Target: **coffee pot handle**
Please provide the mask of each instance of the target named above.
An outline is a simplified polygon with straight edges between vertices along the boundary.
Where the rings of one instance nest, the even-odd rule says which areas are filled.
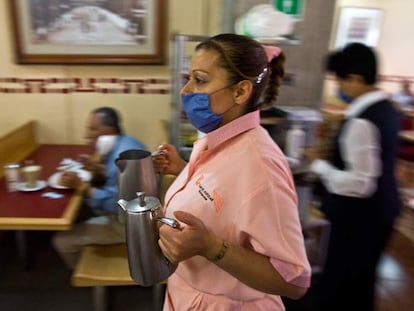
[[[126,161],[119,158],[118,158],[114,161],[116,166],[117,166],[120,173],[123,173],[126,167]]]
[[[168,225],[173,228],[178,229],[180,228],[180,225],[178,221],[172,218],[164,217],[159,217],[161,218],[157,218],[156,220],[164,224]]]

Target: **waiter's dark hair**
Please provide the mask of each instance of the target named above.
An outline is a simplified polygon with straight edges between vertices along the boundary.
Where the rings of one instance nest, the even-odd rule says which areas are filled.
[[[325,61],[325,67],[327,71],[333,73],[338,77],[345,80],[350,74],[354,74],[362,76],[368,85],[374,85],[377,81],[377,59],[373,49],[361,43],[350,43],[341,50],[338,50],[328,55]]]
[[[98,114],[100,115],[101,121],[103,126],[107,126],[115,129],[117,134],[121,134],[122,133],[122,129],[120,123],[121,121],[119,115],[116,110],[110,107],[99,107],[101,108],[96,108],[93,112],[94,114]]]

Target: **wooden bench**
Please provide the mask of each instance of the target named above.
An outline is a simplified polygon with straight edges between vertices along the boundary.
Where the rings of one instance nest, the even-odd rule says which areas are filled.
[[[91,245],[84,248],[76,267],[71,277],[71,285],[77,287],[92,287],[92,297],[95,311],[103,311],[108,310],[107,286],[122,286],[137,285],[132,279],[129,272],[126,244],[117,244],[115,245]],[[161,310],[163,301],[165,282],[152,286],[152,295],[154,310]]]
[[[29,121],[5,134],[0,137],[0,178],[4,177],[4,165],[11,163],[20,163],[38,147],[38,143],[36,141],[35,129],[36,123],[35,121]],[[18,230],[17,235],[18,244],[17,248],[22,258],[25,257],[26,248],[23,241],[22,233]]]
[[[35,135],[35,129],[36,121],[30,121],[26,123],[0,137],[0,150],[3,150],[0,154],[0,176],[1,178],[4,174],[3,166],[8,163],[19,163],[33,152],[38,146]]]

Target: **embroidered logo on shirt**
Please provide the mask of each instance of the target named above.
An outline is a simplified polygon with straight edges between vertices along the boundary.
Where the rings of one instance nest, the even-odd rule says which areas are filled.
[[[218,213],[219,213],[223,205],[224,201],[223,197],[216,192],[218,191],[214,191],[213,194],[213,202],[215,207],[215,211]]]
[[[204,175],[202,175],[195,181],[195,185],[197,185],[199,189],[198,191],[201,196],[207,201],[207,200],[213,202],[216,213],[219,213],[224,203],[224,199],[223,198],[217,191],[213,191],[211,195],[208,191],[208,190],[203,187],[202,182],[204,178]]]
[[[202,180],[204,179],[204,175],[202,175],[196,180],[195,184],[198,186],[201,185]]]

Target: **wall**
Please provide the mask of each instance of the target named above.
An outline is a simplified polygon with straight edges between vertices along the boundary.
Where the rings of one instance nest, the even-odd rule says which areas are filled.
[[[414,63],[412,60],[414,53],[414,38],[412,34],[414,27],[414,20],[413,16],[414,8],[414,1],[410,0],[395,0],[391,1],[385,0],[337,0],[334,22],[333,24],[330,43],[330,48],[333,49],[335,40],[337,24],[341,7],[351,6],[352,7],[377,8],[383,10],[383,20],[377,49],[380,66],[380,73],[382,77],[379,86],[386,90],[387,92],[392,93],[399,89],[401,79],[410,79],[414,85]],[[335,85],[332,81],[326,81],[324,89],[325,100],[334,93]]]
[[[279,97],[273,105],[319,107],[322,96],[322,88],[325,76],[321,65],[323,56],[328,49],[332,22],[335,5],[335,1],[317,0],[305,0],[302,15],[302,19],[297,21],[293,33],[295,38],[299,40],[298,44],[292,44],[282,41],[276,42],[277,45],[281,46],[286,57],[285,69],[288,74],[293,77],[293,82],[281,86]],[[261,4],[269,3],[269,1],[257,0],[243,0],[237,1],[227,0],[223,0],[223,6],[226,11],[222,12],[222,22],[223,28],[227,31],[233,31],[236,19],[245,13],[252,7]]]
[[[165,42],[166,50],[166,65],[148,66],[112,66],[88,65],[84,66],[66,65],[19,65],[14,62],[13,43],[8,5],[8,1],[1,0],[0,7],[0,135],[28,120],[33,119],[38,121],[38,130],[37,137],[40,143],[82,143],[86,116],[95,107],[106,105],[114,106],[121,112],[126,132],[138,137],[151,149],[155,149],[157,145],[168,139],[164,133],[162,120],[170,119],[170,70],[168,61],[170,56],[169,43],[171,33],[178,32],[198,34],[206,33],[209,15],[204,13],[209,0],[167,0],[167,26]]]
[[[413,17],[414,7],[414,1],[410,0],[395,0],[391,1],[387,0],[337,0],[336,17],[337,18],[341,7],[346,6],[383,9],[383,21],[378,45],[377,47],[382,57],[382,72],[386,75],[414,76],[414,63],[411,61],[414,54],[414,38],[412,32],[414,28],[414,21]],[[332,47],[335,33],[333,30],[331,40]],[[334,27],[336,30],[336,21]]]
[[[140,138],[151,150],[166,139],[161,120],[170,120],[170,98],[169,89],[170,69],[168,61],[171,53],[169,42],[172,33],[177,32],[189,34],[214,34],[220,31],[222,0],[164,0],[167,4],[166,64],[158,66],[111,66],[19,65],[14,63],[13,45],[7,1],[1,0],[0,8],[0,135],[29,119],[39,120],[38,140],[42,143],[83,143],[84,120],[91,108],[104,105],[110,105],[119,109],[123,116],[126,131]],[[336,0],[334,22],[341,6],[357,6],[381,8],[385,11],[383,27],[378,48],[382,56],[382,73],[388,78],[381,83],[390,91],[397,88],[399,76],[414,77],[414,64],[410,58],[414,53],[414,48],[411,31],[414,27],[414,20],[412,16],[414,0]],[[285,87],[283,96],[279,103],[294,104],[308,103],[318,106],[320,99],[320,81],[323,77],[320,66],[323,55],[319,48],[321,43],[329,46],[326,38],[330,36],[330,11],[334,1],[318,0],[306,0],[306,14],[311,14],[312,28],[301,29],[305,40],[299,48],[299,54],[294,57],[294,52],[286,51],[289,55],[288,65],[295,71],[295,66],[304,66],[296,75],[302,79],[300,92]],[[333,93],[327,82],[324,88],[325,95]],[[295,93],[297,97],[294,103],[289,100]],[[336,27],[332,27],[331,42]]]
[[[322,97],[322,91],[325,75],[322,69],[323,58],[329,46],[329,40],[335,4],[335,1],[315,0],[305,0],[304,16],[303,20],[296,26],[300,42],[300,46],[291,46],[284,48],[287,58],[287,66],[288,70],[292,70],[296,77],[293,86],[282,89],[283,93],[278,103],[285,105],[307,106],[315,108],[319,107]]]

